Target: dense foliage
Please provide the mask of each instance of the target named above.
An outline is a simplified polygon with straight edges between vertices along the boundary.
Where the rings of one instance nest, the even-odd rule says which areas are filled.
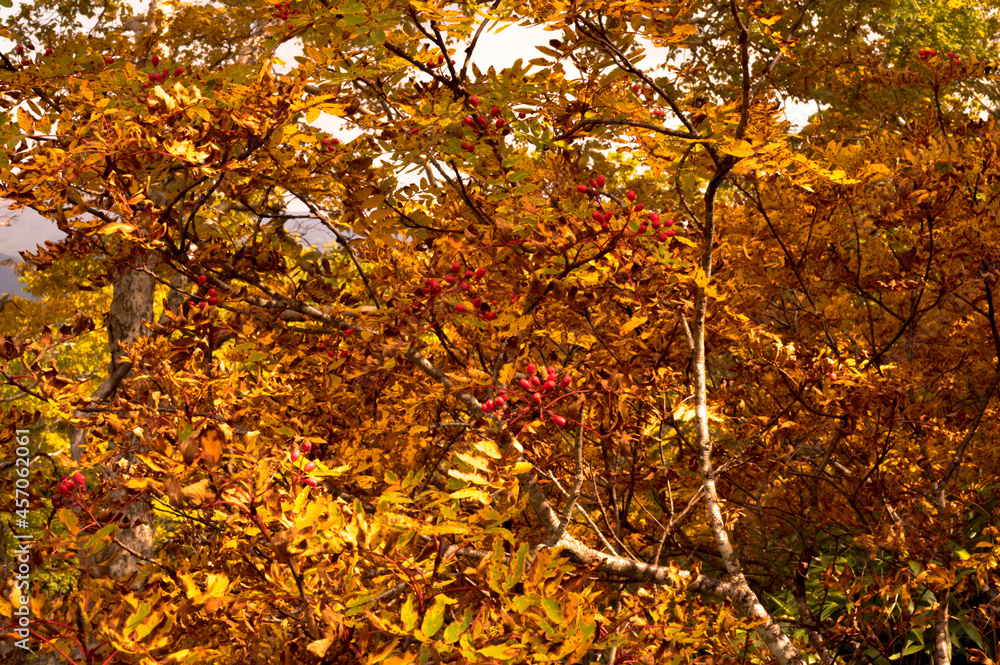
[[[585,1],[450,3],[410,0],[169,3],[136,18],[125,3],[34,0],[17,5],[1,32],[14,44],[0,59],[0,194],[55,221],[67,238],[25,255],[32,289],[47,300],[16,299],[2,311],[3,539],[13,550],[15,429],[28,429],[33,447],[31,645],[74,663],[746,663],[994,662],[1000,640],[1000,464],[997,399],[1000,345],[994,293],[1000,273],[1000,166],[996,74],[997,6],[983,2]],[[156,281],[142,336],[111,355],[117,299],[144,275]],[[477,67],[477,50],[512,26],[547,28],[552,38],[503,69]],[[315,249],[289,231],[299,221],[323,226],[337,242]],[[782,111],[790,99],[821,104],[806,127],[790,126]],[[21,599],[9,576],[0,613],[8,621]],[[145,551],[123,534],[156,531]],[[285,64],[274,53],[289,44],[300,54]],[[108,556],[135,566],[108,574]]]

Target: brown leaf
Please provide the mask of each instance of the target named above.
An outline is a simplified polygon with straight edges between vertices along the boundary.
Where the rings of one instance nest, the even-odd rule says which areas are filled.
[[[194,431],[181,442],[180,448],[184,461],[185,465],[191,465],[197,460],[201,450],[200,436],[202,430],[199,428]]]
[[[209,488],[210,480],[206,478],[187,486],[181,490],[183,496],[187,503],[195,507],[199,507],[215,499],[215,493]]]
[[[218,427],[209,427],[203,430],[200,440],[201,450],[201,456],[205,461],[208,467],[212,468],[216,466],[220,463],[225,440],[224,434]]]

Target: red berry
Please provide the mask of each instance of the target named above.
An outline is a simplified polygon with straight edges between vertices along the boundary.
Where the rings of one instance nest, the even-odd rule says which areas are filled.
[[[473,297],[472,303],[474,307],[478,307],[479,306],[481,302],[481,298],[477,297]]]
[[[343,334],[346,335],[351,335],[355,332],[355,328],[348,328],[343,330]]]
[[[340,142],[339,138],[332,138],[331,140],[331,144],[334,145],[338,145]]]
[[[216,296],[217,294],[216,290],[213,288],[209,288],[207,292],[208,297],[209,296]]]
[[[485,315],[485,319],[488,321],[492,321],[496,319],[496,314],[493,312],[487,312]]]
[[[110,56],[105,56],[104,60],[106,64],[110,65],[114,63],[114,58]]]
[[[577,191],[580,193],[585,193],[589,190],[588,189],[587,185],[583,184],[579,184],[577,187]]]
[[[303,483],[308,485],[312,487],[317,487],[318,483],[316,479],[309,477],[311,478],[307,478],[303,479]]]
[[[174,77],[178,77],[185,73],[185,69],[182,65],[181,67],[177,67],[174,71]]]
[[[54,50],[50,48],[46,48],[45,52],[45,55],[52,55],[53,51]]]
[[[504,407],[504,406],[506,402],[504,395],[499,396],[495,398],[495,403],[496,407],[500,408]]]
[[[655,223],[660,222],[660,216],[658,213],[654,212],[652,213],[651,213],[649,217],[651,221]]]
[[[480,125],[485,126],[488,122],[484,115],[478,115],[476,118],[476,122]]]
[[[653,115],[659,117],[664,115],[664,111],[660,109],[654,109],[652,112]]]
[[[495,117],[495,116],[499,115],[500,111],[499,107],[494,105],[491,109],[491,115]]]
[[[200,304],[200,309],[205,310],[209,305],[210,304],[206,301],[202,301]]]
[[[535,374],[536,370],[536,367],[532,364],[528,364],[526,368],[527,373],[530,374]]]
[[[626,191],[626,196],[629,200],[630,201],[634,202],[636,197],[635,191],[631,190]]]
[[[606,181],[603,175],[598,175],[596,179],[597,185],[597,187],[604,187]]]
[[[410,131],[411,135],[415,135],[419,134],[420,129],[416,127],[412,127]]]
[[[554,367],[550,366],[546,368],[546,373],[550,378],[555,376],[557,372],[556,371]]]
[[[525,390],[531,390],[532,388],[531,383],[526,379],[520,379],[518,383]]]
[[[24,48],[21,44],[16,47],[16,51],[17,55],[23,55],[24,53]]]
[[[325,348],[325,341],[322,341],[322,340],[317,343],[317,348],[321,350]]]
[[[214,296],[211,296],[207,301],[210,306],[214,306],[218,304],[218,298]]]
[[[297,462],[301,455],[300,450],[297,448],[291,452],[291,460],[293,463]]]
[[[540,383],[540,379],[536,376],[531,376],[530,381],[532,387],[537,388],[539,387]]]
[[[207,277],[204,275],[199,275],[197,279],[199,286],[204,286],[207,282]]]
[[[455,282],[457,278],[453,275],[449,274],[444,277],[445,280],[451,284],[455,283]]]
[[[547,391],[551,390],[556,387],[555,386],[555,382],[550,380],[551,381],[546,381],[542,386],[542,390]]]
[[[526,113],[522,111],[518,113],[518,117],[521,119],[523,119],[526,117]]]
[[[592,213],[592,217],[596,222],[600,223],[604,223],[605,219],[603,214],[599,211],[595,211]]]
[[[572,381],[571,377],[567,376],[565,376],[560,383],[562,389],[564,389],[568,386],[569,386]]]
[[[635,206],[634,211],[636,212],[640,212],[645,208],[644,204],[640,203]]]
[[[643,223],[638,227],[637,232],[637,233],[641,235],[645,233],[647,231],[647,227],[645,223]]]
[[[31,64],[31,60],[29,59],[22,59],[21,61],[21,65],[23,66],[27,66]]]
[[[469,101],[471,106],[475,108],[477,108],[479,104],[479,100],[477,96],[472,96]]]
[[[470,126],[472,126],[475,124],[475,120],[470,116],[466,116],[463,121],[464,121],[464,123]]]
[[[665,226],[669,227],[673,225],[674,224],[674,220],[672,218],[668,218],[663,222]]]
[[[300,448],[303,452],[307,452],[311,451],[312,447],[312,443],[308,441],[306,441],[301,444]]]
[[[158,66],[160,61],[158,57],[159,56],[153,55],[150,59],[152,66],[156,67]]]
[[[437,64],[442,64],[444,60],[444,58],[443,54],[439,54],[437,62],[439,63]]]
[[[467,308],[464,305],[460,304],[456,306],[455,311],[458,313],[463,314],[467,312]]]
[[[457,274],[461,269],[461,265],[457,262],[453,262],[451,265],[451,270],[452,272]]]
[[[75,484],[80,487],[84,487],[86,483],[86,479],[84,475],[79,472],[73,475],[72,479]]]
[[[495,404],[493,399],[488,399],[483,405],[483,410],[489,412],[495,409]]]
[[[495,122],[497,128],[502,128],[505,124],[505,122],[503,118],[497,118]]]
[[[551,419],[554,424],[561,428],[565,427],[567,423],[566,419],[563,417],[558,415],[554,415]]]
[[[313,471],[316,467],[316,463],[313,461],[309,461],[303,468],[304,472],[309,472]]]
[[[535,392],[532,396],[532,401],[536,403],[540,403],[542,398],[542,396],[539,392]]]
[[[482,278],[486,273],[486,269],[481,267],[476,269],[475,273],[475,277],[478,278]]]

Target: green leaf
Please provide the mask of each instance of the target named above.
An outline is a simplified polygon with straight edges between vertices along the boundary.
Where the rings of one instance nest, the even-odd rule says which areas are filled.
[[[453,622],[444,630],[443,637],[444,641],[449,644],[455,643],[462,636],[472,623],[473,617],[471,608],[466,607],[462,621],[457,622]]]
[[[400,611],[400,618],[406,631],[411,632],[416,627],[419,616],[416,607],[415,598],[413,594],[409,594]]]
[[[969,622],[960,620],[959,623],[966,635],[975,642],[978,648],[982,651],[986,651],[983,638],[977,627]]]
[[[495,658],[509,660],[517,657],[521,651],[516,645],[495,645],[478,650],[478,653],[489,658]]]
[[[527,543],[523,543],[514,556],[510,568],[510,573],[506,580],[501,583],[505,591],[510,589],[521,580],[524,574],[524,564],[529,551],[529,547]]]
[[[421,626],[421,630],[428,638],[432,638],[440,629],[443,624],[444,618],[444,613],[447,606],[447,597],[443,594],[435,597],[434,603],[425,613]]]
[[[112,541],[117,530],[117,524],[108,524],[91,536],[83,545],[83,549],[88,551],[92,554],[100,551],[107,547]]]

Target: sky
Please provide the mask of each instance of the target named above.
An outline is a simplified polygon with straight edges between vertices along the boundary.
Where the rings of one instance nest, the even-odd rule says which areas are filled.
[[[554,34],[539,27],[533,28],[510,26],[497,35],[489,31],[480,38],[473,57],[482,72],[492,66],[498,71],[510,66],[519,58],[529,59],[540,55],[535,49],[535,45],[546,45]],[[28,208],[12,212],[0,200],[0,261],[7,257],[18,257],[19,251],[32,249],[46,240],[57,240],[63,236],[54,223],[39,216]],[[816,109],[815,105],[797,103],[789,99],[784,110],[792,125],[803,126]],[[337,120],[324,114],[316,124],[319,128],[333,132],[346,142],[358,133],[339,125]],[[301,53],[294,44],[286,44],[281,47],[276,55],[286,62],[293,63],[295,56]],[[10,269],[0,265],[0,292],[11,291]],[[666,50],[648,46],[646,63],[655,62],[657,55],[666,58]],[[331,240],[321,232],[311,231],[306,237],[313,243],[322,244]],[[7,52],[14,46],[11,42],[0,39],[0,50]],[[563,64],[569,77],[579,74],[569,62]],[[137,14],[145,11],[145,3],[133,3]],[[0,15],[10,11],[5,9]]]

